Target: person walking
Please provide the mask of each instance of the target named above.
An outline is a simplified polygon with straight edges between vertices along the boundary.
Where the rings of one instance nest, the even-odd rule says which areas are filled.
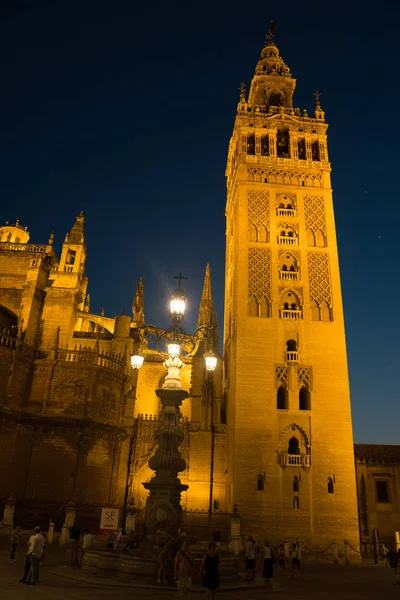
[[[36,532],[31,543],[31,552],[30,557],[31,561],[31,565],[28,577],[26,583],[32,585],[36,585],[38,581],[39,577],[39,566],[42,555],[45,540],[41,533],[41,529],[38,525],[34,531]]]
[[[29,573],[31,566],[31,556],[33,541],[36,534],[36,531],[34,530],[28,541],[28,548],[24,566],[24,572],[23,576],[20,581],[22,583],[27,583]]]
[[[11,537],[11,548],[10,557],[9,557],[11,562],[14,562],[16,550],[21,538],[21,534],[20,527],[14,525],[12,530]]]
[[[245,550],[245,556],[246,576],[246,580],[253,581],[255,577],[255,544],[251,535],[247,539]]]
[[[273,567],[276,561],[275,555],[273,550],[268,540],[265,541],[264,552],[263,575],[266,585],[268,585],[273,578]]]
[[[387,547],[386,547],[384,543],[383,542],[381,546],[382,558],[386,568],[387,565],[388,567],[388,562],[387,558],[388,552],[389,552]]]
[[[80,531],[79,527],[74,523],[69,529],[68,552],[68,562],[69,566],[79,566],[79,561],[78,554],[79,547]]]
[[[186,596],[191,587],[192,583],[193,575],[193,568],[191,559],[185,551],[186,547],[186,542],[182,542],[180,547],[176,555],[175,559],[174,574],[174,578],[180,591],[180,599],[183,600]]]
[[[199,573],[200,579],[203,575],[203,585],[207,590],[207,597],[209,600],[213,600],[217,591],[219,588],[219,572],[218,568],[219,558],[217,552],[217,546],[215,542],[211,542],[209,545],[209,550],[205,554],[202,561]]]
[[[292,544],[292,553],[291,557],[292,561],[292,577],[295,578],[299,577],[300,573],[300,562],[297,548],[296,544]]]
[[[392,545],[390,550],[387,555],[387,559],[391,568],[393,569],[393,572],[396,579],[396,582],[392,584],[395,585],[400,585],[399,572],[399,555],[394,546]]]

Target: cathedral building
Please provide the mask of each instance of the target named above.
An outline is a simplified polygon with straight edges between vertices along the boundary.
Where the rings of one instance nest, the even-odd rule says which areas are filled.
[[[183,527],[190,536],[228,540],[240,515],[241,533],[276,542],[300,537],[309,548],[324,549],[333,539],[348,540],[355,546],[369,539],[373,528],[385,536],[400,528],[400,448],[353,444],[345,335],[325,118],[317,92],[312,117],[292,104],[296,82],[269,32],[248,92],[242,84],[227,160],[226,251],[224,346],[220,356],[217,318],[213,305],[210,267],[207,263],[197,328],[213,331],[211,338],[200,337],[184,347],[182,382],[189,395],[182,405],[183,442],[180,449],[187,466],[180,479],[189,488],[182,493]],[[0,515],[6,502],[15,502],[15,519],[25,527],[54,520],[58,529],[63,523],[66,505],[74,502],[78,523],[97,523],[101,507],[119,506],[136,513],[136,526],[139,531],[148,492],[143,485],[154,475],[147,463],[156,450],[154,434],[159,422],[159,399],[155,392],[165,380],[165,346],[157,344],[145,320],[144,282],[140,278],[130,314],[113,317],[91,312],[85,268],[86,252],[83,214],[79,214],[64,239],[60,256],[55,255],[52,233],[46,245],[31,242],[29,230],[18,222],[0,226]],[[217,369],[211,376],[205,369],[203,357],[210,345],[219,358]],[[145,357],[141,370],[131,368],[131,356],[140,348]]]

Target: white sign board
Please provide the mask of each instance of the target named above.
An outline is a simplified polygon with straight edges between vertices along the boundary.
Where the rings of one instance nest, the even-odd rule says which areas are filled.
[[[111,508],[102,508],[100,526],[100,533],[111,533],[118,530],[119,520],[119,509]]]

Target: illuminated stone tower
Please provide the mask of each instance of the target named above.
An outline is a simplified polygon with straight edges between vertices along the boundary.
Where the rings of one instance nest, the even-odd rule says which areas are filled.
[[[225,381],[228,422],[228,452],[227,493],[229,506],[237,504],[242,517],[242,533],[255,535],[261,543],[266,535],[275,542],[292,537],[299,537],[314,548],[328,545],[334,539],[358,542],[357,508],[351,415],[344,324],[330,173],[327,149],[327,127],[317,92],[314,117],[292,106],[296,81],[279,53],[270,29],[247,96],[243,83],[227,163],[225,330]]]

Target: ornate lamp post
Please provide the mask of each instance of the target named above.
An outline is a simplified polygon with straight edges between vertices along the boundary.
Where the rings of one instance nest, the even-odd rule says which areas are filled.
[[[186,469],[186,464],[180,453],[179,448],[184,436],[183,432],[179,424],[182,416],[180,408],[184,399],[188,397],[188,393],[183,389],[179,374],[184,362],[180,359],[181,343],[191,341],[193,345],[200,339],[200,330],[208,328],[200,327],[193,336],[187,334],[180,328],[185,315],[186,299],[181,284],[183,277],[179,275],[179,288],[174,291],[170,301],[170,312],[172,327],[160,335],[154,326],[144,326],[142,329],[155,331],[161,337],[167,338],[168,359],[163,363],[168,372],[163,385],[161,389],[155,390],[162,406],[159,426],[155,433],[155,440],[159,446],[149,461],[149,467],[156,472],[151,480],[142,484],[149,492],[145,509],[145,522],[147,529],[147,538],[149,542],[159,544],[178,535],[182,515],[181,493],[189,488],[180,482],[178,474]],[[211,372],[216,368],[217,358],[210,352],[205,355],[206,369]],[[139,369],[143,364],[144,357],[139,351],[131,356],[131,364],[134,369]]]

